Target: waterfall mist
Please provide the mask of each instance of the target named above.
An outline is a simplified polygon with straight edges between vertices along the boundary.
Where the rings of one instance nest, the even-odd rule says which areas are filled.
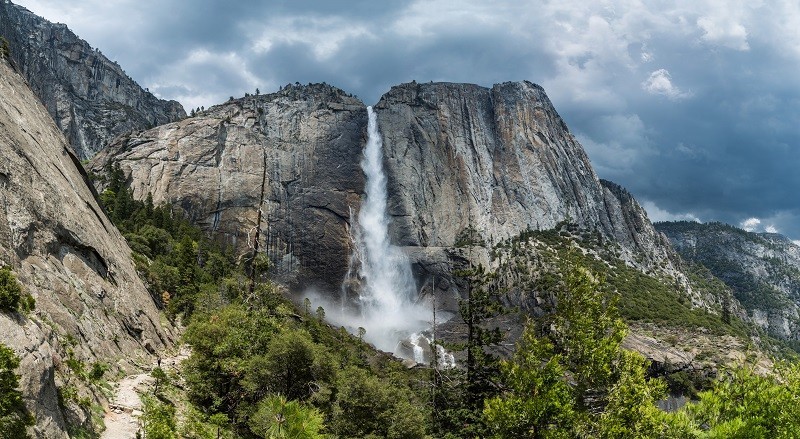
[[[350,263],[350,269],[342,287],[342,304],[338,307],[325,306],[327,319],[348,328],[354,334],[360,326],[366,330],[364,338],[379,349],[412,359],[418,333],[431,327],[432,313],[431,304],[421,303],[417,297],[417,290],[408,258],[401,249],[391,244],[388,231],[390,219],[387,213],[387,179],[383,167],[382,140],[378,129],[376,113],[368,106],[368,138],[361,167],[366,177],[365,194],[357,219],[351,228],[354,250]],[[314,302],[326,303],[318,293],[306,292],[306,296]]]

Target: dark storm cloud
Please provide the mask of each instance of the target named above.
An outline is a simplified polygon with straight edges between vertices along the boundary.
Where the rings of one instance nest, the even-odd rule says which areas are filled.
[[[745,224],[756,230],[776,229],[796,239],[800,237],[800,172],[800,74],[800,8],[790,2],[734,2],[674,0],[662,2],[506,1],[487,2],[442,0],[377,2],[373,1],[120,1],[83,0],[66,3],[53,0],[23,0],[19,2],[53,21],[66,22],[74,31],[121,64],[133,78],[163,97],[180,100],[187,108],[211,105],[259,88],[266,93],[288,83],[327,82],[359,96],[367,104],[375,103],[392,85],[410,80],[468,82],[489,86],[496,82],[527,79],[544,86],[559,112],[587,149],[599,175],[627,186],[647,208],[653,219],[695,218]]]

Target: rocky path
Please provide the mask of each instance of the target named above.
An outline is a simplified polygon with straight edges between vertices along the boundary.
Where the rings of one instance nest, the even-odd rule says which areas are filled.
[[[101,435],[101,439],[136,439],[136,433],[139,429],[139,418],[142,414],[143,405],[140,394],[152,391],[154,381],[149,372],[128,376],[117,383],[115,395],[109,403],[109,407],[105,414],[104,421],[106,428]],[[168,357],[163,357],[161,361],[161,367],[167,374],[176,369],[184,359],[188,358],[190,352],[187,346],[183,346],[179,352]],[[157,363],[153,363],[152,368],[157,367]]]

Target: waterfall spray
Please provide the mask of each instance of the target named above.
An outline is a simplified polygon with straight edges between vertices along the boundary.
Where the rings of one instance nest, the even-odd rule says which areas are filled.
[[[415,303],[416,287],[408,259],[401,249],[391,244],[388,231],[389,219],[387,212],[387,179],[383,167],[382,140],[378,129],[376,113],[368,106],[368,138],[361,166],[366,178],[365,196],[358,217],[357,229],[355,234],[356,254],[360,256],[359,274],[362,280],[358,303],[364,326],[367,330],[366,338],[380,349],[392,352],[396,350],[398,341],[427,326],[427,311],[424,306]]]
[[[420,303],[417,299],[417,290],[408,258],[400,248],[391,244],[389,236],[390,219],[387,212],[387,180],[383,165],[382,141],[378,128],[376,113],[368,106],[368,137],[361,166],[366,178],[364,199],[356,221],[351,231],[354,247],[347,275],[342,287],[343,304],[337,315],[327,314],[328,319],[336,323],[345,325],[352,333],[357,333],[360,326],[366,329],[364,338],[378,348],[421,363],[428,362],[431,350],[430,340],[422,333],[432,325],[430,304]],[[453,357],[437,345],[437,355],[444,367],[453,367]],[[349,312],[353,304],[357,307],[357,314]],[[350,297],[351,293],[357,293],[357,297]]]

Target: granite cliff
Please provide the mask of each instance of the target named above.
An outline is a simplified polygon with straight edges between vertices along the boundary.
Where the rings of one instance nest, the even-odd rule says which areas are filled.
[[[0,5],[0,35],[8,40],[13,64],[25,78],[71,145],[80,160],[90,158],[117,136],[130,131],[150,128],[183,118],[187,115],[179,102],[161,100],[142,88],[127,75],[117,63],[111,61],[85,41],[79,38],[63,24],[54,24],[7,0],[1,0]]]
[[[716,276],[730,286],[735,296],[747,311],[753,322],[765,329],[772,335],[782,339],[797,340],[800,335],[800,253],[800,247],[784,236],[773,233],[757,233],[749,232],[721,223],[667,222],[656,224],[656,228],[668,236],[675,248],[685,260],[704,265]]]
[[[665,239],[654,230],[645,212],[624,188],[597,177],[584,150],[571,133],[540,86],[525,81],[497,84],[490,88],[467,84],[439,83],[408,83],[394,87],[382,97],[376,107],[385,146],[385,163],[389,180],[389,213],[393,218],[391,229],[394,241],[407,247],[413,256],[417,247],[449,248],[454,246],[460,234],[470,227],[478,232],[481,241],[491,245],[529,229],[538,230],[552,229],[561,222],[569,222],[585,230],[597,231],[616,244],[623,260],[647,272],[659,271],[686,283],[685,278],[674,266],[674,255]]]
[[[213,107],[191,118],[119,138],[89,164],[93,173],[100,174],[112,163],[119,165],[127,176],[136,197],[143,198],[150,194],[156,204],[167,202],[181,208],[191,220],[219,238],[243,251],[252,248],[258,230],[260,238],[259,246],[272,260],[272,274],[278,279],[293,285],[315,286],[336,291],[345,275],[351,244],[349,230],[352,209],[358,208],[364,183],[359,164],[366,128],[366,108],[360,101],[329,85],[317,84],[309,86],[288,85],[277,93],[243,98]]]
[[[613,244],[622,259],[641,270],[676,278],[689,289],[684,276],[674,265],[675,256],[665,239],[653,229],[644,211],[625,189],[597,178],[584,151],[566,127],[540,86],[525,82],[497,84],[490,89],[468,84],[405,84],[392,88],[375,107],[384,141],[384,164],[388,178],[391,239],[411,256],[420,289],[434,276],[443,278],[436,291],[454,308],[459,291],[449,279],[454,260],[463,257],[455,248],[458,236],[471,226],[488,246],[527,229],[549,229],[564,221],[600,234]],[[319,286],[335,294],[347,270],[351,244],[349,227],[359,208],[365,181],[359,164],[366,135],[366,109],[363,103],[330,85],[289,85],[277,93],[232,100],[184,120],[120,138],[91,161],[91,172],[101,175],[111,164],[120,166],[137,198],[151,194],[155,203],[168,202],[179,207],[196,223],[242,250],[252,248],[256,230],[262,230],[260,248],[269,254],[277,278],[295,287]],[[257,224],[260,204],[262,223]],[[703,298],[692,298],[701,305]]]
[[[161,325],[158,311],[136,272],[130,258],[131,250],[98,205],[78,160],[44,108],[24,81],[5,60],[0,61],[0,201],[0,266],[9,266],[26,292],[36,299],[36,308],[32,313],[0,312],[0,332],[3,344],[10,346],[21,359],[21,387],[26,405],[36,419],[35,436],[41,438],[65,438],[69,427],[91,428],[89,408],[75,402],[81,398],[101,404],[105,397],[75,377],[77,364],[108,364],[111,374],[132,369],[136,363],[172,342],[171,331]],[[67,381],[76,393],[64,392]]]

